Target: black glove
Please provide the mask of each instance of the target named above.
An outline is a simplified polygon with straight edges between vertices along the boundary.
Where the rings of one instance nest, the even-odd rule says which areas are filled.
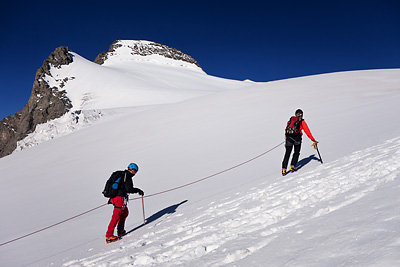
[[[137,193],[142,196],[144,195],[144,192],[140,189],[136,189],[139,191]]]

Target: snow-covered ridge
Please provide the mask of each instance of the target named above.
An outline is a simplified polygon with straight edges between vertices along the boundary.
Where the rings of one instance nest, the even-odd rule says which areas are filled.
[[[193,69],[201,70],[200,66],[196,60],[190,56],[174,48],[168,47],[168,46],[153,42],[141,40],[138,41],[134,40],[116,40],[110,47],[109,52],[101,53],[94,62],[103,65],[111,65],[123,61],[142,61],[153,62],[161,64],[167,64],[173,66],[187,67]]]
[[[173,68],[167,61],[178,62],[174,60],[155,55],[144,57],[150,60],[156,57],[158,61],[162,59],[165,64],[155,64],[142,59],[138,60],[132,59],[132,55],[124,57],[124,48],[119,48],[123,50],[118,56],[109,58],[105,65],[99,65],[87,60],[72,51],[73,62],[59,69],[51,68],[51,77],[47,77],[48,83],[65,91],[72,104],[74,110],[102,109],[124,107],[141,106],[179,102],[188,99],[211,93],[239,87],[247,85],[243,82],[222,79],[205,74],[202,70],[192,64],[196,68]]]
[[[85,119],[79,124],[73,123],[76,110],[81,110],[83,116],[88,116],[88,123],[100,119],[92,110],[104,110],[134,107],[141,107],[178,102],[212,93],[248,86],[248,83],[223,79],[207,75],[196,65],[190,62],[190,57],[175,49],[147,41],[117,41],[112,46],[112,52],[108,53],[108,60],[102,65],[96,64],[71,51],[66,48],[61,51],[68,51],[68,56],[71,60],[66,64],[49,64],[48,69],[37,81],[46,85],[52,96],[61,91],[71,103],[72,107],[63,117],[37,126],[36,130],[23,140],[18,141],[16,151],[31,147],[56,137],[68,134],[81,128],[86,123]],[[36,93],[37,103],[42,97],[42,93]],[[56,53],[52,58],[61,57]]]
[[[37,125],[58,118],[71,111],[82,110],[96,110],[146,106],[178,102],[212,93],[248,86],[246,83],[218,78],[207,75],[192,57],[176,49],[160,44],[148,41],[120,40],[112,44],[109,51],[98,56],[94,63],[73,52],[67,47],[58,47],[45,61],[42,66],[37,72],[30,99],[20,116],[8,121],[11,126],[2,124],[2,135],[8,137],[0,142],[0,152],[2,156],[12,153],[16,148],[16,143],[33,131]],[[105,60],[99,66],[98,61]],[[18,146],[18,150],[25,146]],[[29,144],[37,143],[29,141]]]

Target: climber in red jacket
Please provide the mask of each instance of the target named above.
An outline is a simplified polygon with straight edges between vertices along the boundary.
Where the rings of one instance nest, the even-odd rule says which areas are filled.
[[[313,145],[315,148],[317,143],[318,143],[312,135],[309,129],[307,124],[303,118],[303,110],[299,109],[295,111],[295,115],[290,118],[287,124],[285,131],[285,135],[286,139],[285,146],[286,150],[282,164],[282,175],[286,175],[288,171],[286,171],[288,164],[291,152],[294,146],[294,151],[291,163],[290,169],[291,173],[297,171],[296,166],[297,165],[300,153],[302,140],[302,131],[304,131],[311,141],[313,141]]]

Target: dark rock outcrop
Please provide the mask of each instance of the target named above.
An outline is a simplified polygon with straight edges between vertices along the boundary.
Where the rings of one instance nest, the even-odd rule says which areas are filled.
[[[180,60],[194,64],[200,68],[201,68],[197,61],[190,56],[174,48],[168,47],[168,46],[153,42],[132,41],[129,43],[127,43],[131,41],[124,41],[117,40],[112,43],[110,47],[108,52],[104,52],[99,54],[96,58],[94,62],[101,65],[106,61],[108,57],[113,55],[117,48],[124,46],[128,46],[131,50],[131,54],[134,55],[146,56],[155,54],[159,55],[176,60]]]
[[[60,117],[72,108],[71,101],[66,97],[66,92],[57,87],[50,87],[47,81],[51,75],[50,70],[52,67],[57,68],[61,68],[61,66],[70,64],[73,60],[72,56],[69,52],[68,47],[58,47],[44,62],[42,66],[37,71],[30,98],[24,109],[14,114],[7,117],[0,122],[0,158],[10,154],[15,150],[17,142],[22,139],[35,130],[36,125],[47,122],[48,121]],[[65,81],[60,81],[61,87]]]

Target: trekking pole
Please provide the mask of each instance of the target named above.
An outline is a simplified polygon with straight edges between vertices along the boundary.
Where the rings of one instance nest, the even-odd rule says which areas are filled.
[[[145,216],[144,202],[144,198],[142,194],[141,198],[142,196],[142,205],[143,215],[144,225],[146,223]]]
[[[323,163],[318,147],[316,143],[316,149],[318,153],[321,163],[322,165]]]

